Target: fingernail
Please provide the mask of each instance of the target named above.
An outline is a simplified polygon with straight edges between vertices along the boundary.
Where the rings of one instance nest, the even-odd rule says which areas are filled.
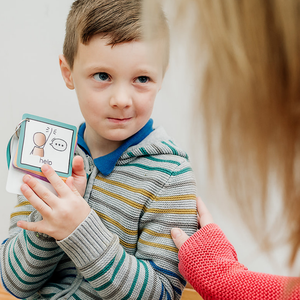
[[[42,170],[44,171],[48,171],[49,169],[49,165],[45,164],[42,166]]]
[[[174,238],[178,238],[181,234],[181,230],[177,228],[173,228],[171,231],[172,237]]]
[[[24,183],[21,187],[21,191],[24,192],[28,189],[28,186],[25,184]]]
[[[31,176],[27,174],[27,176],[26,174],[23,178],[23,182],[25,183],[28,183],[30,181],[31,177]]]

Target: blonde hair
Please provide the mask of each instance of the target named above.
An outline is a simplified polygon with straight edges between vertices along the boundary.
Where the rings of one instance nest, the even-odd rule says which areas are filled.
[[[300,0],[182,0],[177,12],[182,19],[186,19],[188,3],[196,15],[191,48],[197,48],[196,62],[200,62],[201,58],[206,57],[204,70],[200,69],[199,64],[195,63],[196,77],[203,80],[197,94],[201,99],[196,99],[199,110],[203,114],[208,145],[208,153],[221,154],[225,181],[230,192],[238,205],[240,213],[257,237],[264,230],[269,206],[269,192],[274,182],[281,193],[282,207],[280,222],[287,230],[285,234],[292,250],[289,263],[293,263],[300,246],[300,138],[299,134],[300,124]],[[212,165],[214,156],[209,156]],[[215,142],[216,136],[220,138]]]
[[[74,60],[76,56],[79,42],[87,45],[91,38],[97,34],[102,34],[104,38],[108,38],[108,44],[113,46],[120,43],[136,40],[140,40],[143,38],[142,6],[142,0],[75,0],[72,5],[66,23],[66,31],[63,49],[63,53],[71,69],[73,68]],[[157,17],[159,22],[152,25],[159,38],[163,41],[164,45],[162,54],[164,59],[164,70],[167,67],[169,58],[169,28],[164,13],[160,7]]]

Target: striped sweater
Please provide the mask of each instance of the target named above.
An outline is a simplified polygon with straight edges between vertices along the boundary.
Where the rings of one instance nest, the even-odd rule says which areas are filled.
[[[84,197],[92,209],[89,215],[70,236],[59,242],[46,235],[23,230],[15,226],[18,220],[38,221],[42,217],[23,196],[18,196],[18,202],[11,216],[9,238],[1,245],[1,270],[2,284],[10,293],[19,298],[40,299],[179,299],[186,282],[178,271],[178,252],[170,236],[171,227],[180,227],[191,235],[197,230],[197,223],[195,197],[196,187],[191,167],[186,154],[170,141],[164,130],[160,127],[155,130],[140,143],[127,149],[120,157],[113,171],[107,176],[103,176],[94,165],[93,160],[77,147],[76,154],[83,157],[89,179]]]

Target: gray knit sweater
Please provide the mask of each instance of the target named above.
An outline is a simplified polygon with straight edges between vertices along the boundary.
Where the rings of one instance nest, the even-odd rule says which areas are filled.
[[[77,147],[76,154],[84,158],[85,168],[89,178],[84,198],[92,209],[89,215],[70,236],[61,241],[57,241],[43,234],[22,230],[16,226],[17,221],[22,220],[36,221],[42,219],[40,215],[23,196],[18,196],[18,202],[11,216],[9,238],[1,245],[1,273],[3,286],[12,294],[19,298],[40,299],[180,299],[185,282],[178,270],[177,250],[170,236],[171,227],[179,227],[191,235],[197,230],[195,194],[196,190],[193,174],[186,153],[173,144],[162,128],[158,128],[137,145],[128,148],[119,159],[112,173],[106,177],[101,174],[93,164],[93,160]]]

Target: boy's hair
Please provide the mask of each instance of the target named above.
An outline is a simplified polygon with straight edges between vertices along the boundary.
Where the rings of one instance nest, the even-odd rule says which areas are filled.
[[[143,7],[142,0],[75,0],[72,5],[66,23],[66,31],[63,49],[63,53],[71,69],[73,69],[74,61],[78,50],[78,46],[80,42],[86,46],[92,37],[97,34],[103,34],[103,38],[108,38],[108,44],[113,46],[120,43],[133,41],[142,39],[144,35],[142,11]],[[169,56],[169,28],[163,11],[160,6],[157,11],[156,24],[150,24],[156,28],[152,28],[157,35],[155,36],[164,42],[164,67],[164,72],[168,64]]]

